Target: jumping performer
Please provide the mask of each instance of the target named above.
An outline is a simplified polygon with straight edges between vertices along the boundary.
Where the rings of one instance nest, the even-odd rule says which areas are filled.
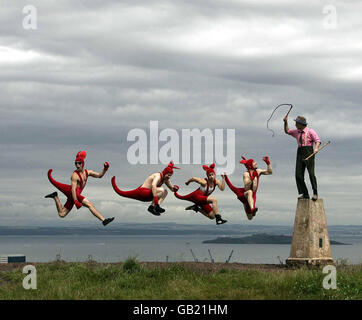
[[[180,199],[190,201],[194,203],[194,205],[187,207],[186,210],[193,210],[201,213],[205,216],[210,219],[216,219],[216,225],[227,223],[227,220],[223,220],[221,216],[218,212],[218,204],[215,198],[210,196],[213,192],[217,186],[223,192],[225,188],[225,179],[223,178],[221,183],[216,177],[214,169],[216,164],[213,164],[209,167],[203,164],[203,168],[206,172],[208,178],[200,178],[194,177],[185,182],[186,186],[193,182],[200,184],[200,187],[196,190],[189,194],[182,196],[175,192],[175,196]]]
[[[58,193],[54,192],[45,196],[45,198],[54,198],[59,217],[64,218],[72,209],[74,204],[78,210],[83,206],[87,207],[95,217],[102,221],[102,224],[105,226],[114,220],[114,217],[105,219],[88,199],[81,195],[82,192],[87,182],[89,176],[96,178],[102,178],[110,166],[108,162],[105,162],[103,171],[99,173],[89,170],[84,169],[84,161],[86,157],[86,151],[79,151],[76,156],[75,163],[76,168],[71,177],[71,185],[63,184],[54,180],[51,174],[53,170],[49,168],[48,175],[48,180],[68,198],[63,207],[58,197]]]
[[[161,172],[151,174],[144,182],[143,184],[136,189],[128,191],[120,190],[116,184],[115,177],[114,175],[111,180],[113,188],[118,195],[129,198],[144,202],[148,202],[152,201],[151,205],[148,207],[148,211],[153,215],[160,216],[160,214],[165,212],[165,209],[161,208],[160,205],[165,199],[168,193],[168,191],[161,186],[165,183],[169,189],[173,192],[178,190],[177,186],[173,186],[170,179],[173,174],[173,169],[180,169],[177,167],[175,167],[172,160],[167,167]]]
[[[236,194],[238,199],[243,203],[246,215],[249,220],[252,220],[258,210],[256,206],[256,196],[259,183],[259,179],[261,175],[270,175],[273,173],[272,168],[269,157],[263,157],[263,159],[267,165],[267,170],[258,169],[257,163],[252,159],[246,160],[243,156],[240,163],[245,165],[247,171],[243,173],[244,188],[238,188],[233,186],[231,182],[225,173],[223,175],[230,189]]]
[[[308,161],[304,161],[307,157],[313,154],[318,152],[321,141],[318,136],[316,132],[312,129],[307,127],[307,123],[306,118],[299,116],[295,119],[296,130],[290,130],[288,124],[288,115],[286,115],[283,120],[284,122],[284,130],[286,134],[290,135],[296,139],[298,143],[297,157],[296,162],[296,167],[295,171],[296,181],[299,197],[298,199],[309,199],[309,193],[305,183],[305,169],[307,168],[309,175],[313,191],[313,195],[312,200],[316,201],[318,199],[317,180],[315,174],[315,156],[312,156]]]

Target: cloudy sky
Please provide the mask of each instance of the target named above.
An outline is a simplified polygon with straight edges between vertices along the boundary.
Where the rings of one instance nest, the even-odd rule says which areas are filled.
[[[46,178],[47,169],[54,168],[53,177],[67,184],[74,167],[74,156],[78,150],[87,150],[86,167],[99,171],[106,160],[112,164],[104,179],[90,179],[84,193],[105,216],[116,216],[117,222],[157,222],[212,223],[200,215],[185,213],[186,202],[177,201],[171,193],[164,205],[168,212],[163,217],[155,217],[146,212],[146,205],[116,196],[110,184],[110,178],[115,174],[119,187],[129,190],[140,185],[148,173],[159,171],[165,165],[130,165],[126,154],[133,142],[127,141],[127,135],[133,128],[141,128],[148,132],[151,119],[159,121],[160,130],[171,127],[179,132],[183,129],[235,129],[235,162],[243,155],[255,158],[263,168],[262,156],[270,155],[275,175],[262,178],[258,196],[259,213],[255,220],[248,222],[240,204],[230,190],[215,192],[222,214],[232,223],[293,225],[297,195],[294,177],[296,141],[282,132],[282,118],[287,108],[278,110],[270,124],[276,133],[274,139],[266,127],[266,121],[277,104],[293,103],[291,120],[298,115],[304,115],[323,141],[333,142],[318,157],[316,168],[320,197],[324,199],[329,224],[362,224],[361,124],[362,76],[362,4],[355,1],[305,1],[277,0],[273,1],[209,0],[131,0],[25,1],[2,0],[0,6],[0,172],[0,225],[44,225],[67,226],[98,223],[85,208],[74,210],[63,220],[57,217],[54,202],[43,197],[54,190]],[[204,176],[200,164],[181,165],[182,170],[174,175],[173,182],[181,186],[180,194],[192,191],[195,186],[185,186],[183,182],[191,176]],[[22,9],[31,3],[37,10],[36,29],[27,29],[27,12]],[[241,185],[243,168],[238,165],[230,177],[234,184]]]

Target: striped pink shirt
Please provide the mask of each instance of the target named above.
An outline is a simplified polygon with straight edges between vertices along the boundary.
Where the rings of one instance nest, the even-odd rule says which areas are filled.
[[[313,129],[306,127],[302,132],[302,146],[300,143],[300,131],[296,129],[297,130],[290,130],[289,129],[288,134],[292,136],[296,139],[298,143],[298,147],[305,146],[312,146],[315,144],[313,143],[321,142],[317,134]]]

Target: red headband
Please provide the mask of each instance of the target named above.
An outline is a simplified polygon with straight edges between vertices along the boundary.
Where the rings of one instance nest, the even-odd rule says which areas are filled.
[[[249,170],[254,170],[253,163],[254,163],[254,159],[251,159],[247,160],[246,158],[242,157],[243,160],[240,161],[240,163],[245,165],[245,167]]]
[[[84,165],[84,161],[86,157],[87,154],[86,151],[79,151],[76,156],[76,157],[75,161],[78,162],[82,162],[83,166]]]
[[[172,160],[167,167],[162,171],[163,175],[170,174],[172,175],[173,173],[173,169],[181,169],[179,168],[175,166],[174,167],[174,163]]]
[[[211,167],[206,166],[208,165],[203,165],[203,169],[205,170],[207,175],[211,174],[209,173],[214,173],[215,175],[215,169],[214,171],[215,165],[214,163],[209,166]]]

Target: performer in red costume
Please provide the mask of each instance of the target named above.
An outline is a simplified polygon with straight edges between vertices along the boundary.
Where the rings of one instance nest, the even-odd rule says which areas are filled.
[[[259,179],[261,175],[270,175],[273,173],[272,168],[270,161],[268,157],[263,157],[263,159],[267,165],[267,170],[258,169],[257,163],[252,159],[246,160],[243,156],[240,164],[244,164],[247,169],[247,171],[243,173],[244,188],[238,188],[232,185],[229,179],[225,173],[223,175],[230,189],[236,194],[238,199],[243,203],[246,214],[249,220],[253,219],[258,209],[255,205],[256,203],[256,195],[259,183]]]
[[[111,180],[113,188],[117,194],[121,196],[137,200],[144,202],[152,202],[150,206],[148,207],[148,211],[154,215],[158,216],[166,210],[160,207],[160,205],[165,199],[168,193],[162,186],[164,182],[171,191],[177,191],[177,187],[172,185],[170,179],[173,174],[173,169],[180,169],[177,167],[175,167],[172,160],[167,167],[161,172],[151,174],[144,182],[143,184],[136,189],[128,191],[120,190],[116,184],[115,177],[114,175]]]
[[[54,198],[59,217],[64,218],[72,209],[74,204],[78,210],[83,206],[87,207],[95,217],[102,221],[102,224],[105,226],[114,220],[114,217],[105,219],[88,199],[81,195],[89,176],[96,178],[102,178],[110,166],[108,162],[105,162],[103,171],[99,173],[89,170],[84,169],[84,161],[86,157],[86,151],[79,151],[76,156],[75,163],[77,170],[74,171],[71,177],[71,185],[63,184],[54,180],[51,174],[53,169],[49,169],[48,174],[48,180],[68,198],[63,207],[58,197],[58,193],[56,192],[46,195],[45,198]]]
[[[194,177],[189,179],[185,184],[188,185],[192,182],[200,184],[199,188],[191,193],[184,196],[179,195],[177,192],[174,193],[177,198],[184,200],[190,201],[194,203],[194,205],[187,207],[186,210],[193,210],[197,212],[201,212],[202,214],[210,219],[216,219],[216,223],[217,225],[226,223],[227,221],[222,219],[221,215],[218,212],[218,207],[217,200],[213,197],[209,196],[213,193],[217,185],[222,192],[225,188],[225,181],[224,176],[221,183],[216,177],[214,169],[216,164],[213,164],[209,167],[203,164],[203,168],[206,172],[208,178],[200,178]],[[175,187],[178,189],[178,186]]]

